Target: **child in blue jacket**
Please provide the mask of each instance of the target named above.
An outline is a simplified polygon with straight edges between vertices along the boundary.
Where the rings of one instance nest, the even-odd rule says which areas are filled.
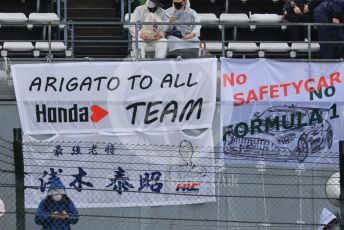
[[[42,230],[71,230],[70,224],[77,224],[79,218],[77,210],[74,204],[70,198],[66,195],[65,188],[60,179],[56,178],[57,179],[52,180],[48,191],[47,196],[39,205],[35,219],[36,224],[42,225]]]

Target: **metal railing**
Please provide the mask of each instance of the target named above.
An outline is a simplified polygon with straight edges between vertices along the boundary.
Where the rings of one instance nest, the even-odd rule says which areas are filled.
[[[213,41],[221,42],[222,46],[220,54],[222,56],[226,56],[226,44],[232,42],[249,43],[264,43],[262,42],[277,43],[283,42],[286,43],[298,43],[302,41],[280,40],[282,41],[267,39],[270,41],[256,40],[236,41],[235,38],[231,39],[226,39],[228,30],[240,28],[244,28],[258,30],[261,28],[278,28],[280,27],[287,28],[291,26],[296,27],[307,27],[307,41],[301,43],[307,43],[308,45],[307,57],[301,59],[308,61],[338,61],[338,59],[332,59],[326,60],[318,58],[314,58],[312,53],[311,46],[313,42],[324,44],[344,44],[344,41],[313,41],[312,34],[313,27],[325,26],[338,27],[344,28],[344,24],[318,23],[290,23],[286,22],[280,23],[258,23],[252,22],[248,23],[216,22],[188,23],[173,23],[173,24],[166,22],[153,23],[143,22],[82,22],[66,21],[68,22],[52,23],[36,23],[32,24],[31,22],[23,23],[5,23],[0,26],[5,27],[40,27],[48,27],[48,38],[47,40],[49,44],[48,57],[52,57],[51,41],[54,41],[52,37],[52,28],[59,28],[64,30],[63,40],[58,39],[58,41],[63,41],[72,54],[72,59],[68,60],[76,60],[74,56],[75,43],[93,43],[95,48],[101,45],[110,43],[117,44],[126,43],[129,48],[131,43],[135,44],[134,57],[136,60],[140,60],[138,49],[139,43],[145,41],[139,41],[138,36],[139,27],[147,25],[163,26],[180,25],[200,25],[206,28],[218,28],[218,39]],[[130,35],[128,39],[110,37],[110,39],[105,39],[100,35],[95,37],[95,39],[80,39],[75,37],[75,29],[83,26],[89,26],[93,28],[104,26],[115,29],[120,28],[126,29],[130,27],[134,28],[135,34],[132,40]],[[113,53],[113,56],[109,56],[105,58],[112,59],[116,57],[116,53]],[[89,58],[96,60],[98,58],[90,56]],[[127,58],[122,56],[119,59]],[[181,40],[176,42],[185,42]],[[200,32],[205,36],[204,32]],[[104,56],[100,58],[104,60]],[[5,40],[0,41],[4,42]],[[12,59],[16,60],[17,58]]]

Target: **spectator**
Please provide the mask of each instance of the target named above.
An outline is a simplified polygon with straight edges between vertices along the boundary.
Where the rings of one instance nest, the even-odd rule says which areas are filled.
[[[185,25],[174,25],[173,28],[168,37],[169,45],[169,51],[172,52],[176,50],[181,50],[188,49],[186,50],[195,49],[198,51],[199,45],[200,25],[187,25],[187,23],[194,23],[200,22],[200,18],[196,12],[190,8],[190,3],[186,0],[173,0],[173,6],[167,9],[167,13],[170,17],[170,22],[186,23]]]
[[[79,218],[78,213],[74,204],[70,198],[66,195],[65,188],[59,178],[52,180],[48,191],[47,196],[39,205],[35,219],[36,224],[42,225],[42,230],[71,230],[70,224],[77,224]]]
[[[165,37],[168,26],[160,25],[159,26],[153,25],[140,25],[139,28],[138,34],[139,48],[141,52],[141,57],[144,58],[146,57],[146,49],[151,46],[155,51],[155,58],[165,58],[167,53],[167,41]],[[130,22],[168,22],[169,19],[165,12],[161,7],[161,3],[157,0],[147,0],[145,4],[136,8],[131,16]],[[136,35],[135,30],[135,26],[130,26],[130,32],[134,40]]]
[[[323,0],[314,10],[313,14],[314,22],[319,23],[330,23],[337,24],[343,22],[344,12],[344,0]],[[344,42],[344,35],[342,27],[325,26],[318,26],[318,33],[319,41],[323,42],[340,41]],[[320,43],[321,54],[322,58],[327,59],[334,59],[343,56],[343,44],[325,43]]]
[[[288,21],[288,22],[297,23],[302,23],[304,20],[303,10],[304,8],[304,4],[303,0],[285,0],[285,4],[283,8],[284,19]],[[304,39],[304,35],[305,35],[303,31],[305,31],[303,26],[288,26],[288,30],[289,40],[294,41],[299,41]]]

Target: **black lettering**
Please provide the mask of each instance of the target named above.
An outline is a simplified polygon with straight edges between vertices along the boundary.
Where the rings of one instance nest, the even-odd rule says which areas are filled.
[[[35,86],[37,86],[37,91],[40,91],[41,85],[41,79],[40,77],[36,77],[31,83],[29,89],[29,91],[32,91],[32,88]]]
[[[267,117],[265,121],[265,132],[267,132],[267,133],[275,127],[276,127],[275,130],[279,130],[280,128],[280,120],[279,122],[280,117],[278,116],[276,116],[272,121],[271,117]]]
[[[247,124],[243,122],[241,122],[237,124],[234,129],[234,135],[239,138],[242,138],[246,136],[248,132],[249,128]]]
[[[50,87],[55,91],[57,91],[56,87],[53,85],[56,83],[57,79],[54,77],[47,77],[47,80],[45,89],[46,93],[48,91],[48,87]]]
[[[325,96],[327,97],[331,97],[335,94],[336,90],[334,86],[329,86],[331,87],[326,88],[324,91]]]
[[[76,83],[72,83],[72,81],[76,81],[77,79],[78,78],[74,77],[72,78],[67,82],[66,87],[67,91],[73,91],[78,87],[78,83],[74,82]],[[73,88],[70,88],[71,87]]]
[[[330,119],[340,118],[339,117],[339,115],[337,113],[337,106],[338,105],[334,104],[330,107],[330,114],[332,110],[332,113],[330,117]]]
[[[120,79],[117,77],[110,77],[112,78],[108,81],[107,88],[108,90],[113,91],[117,89],[119,87],[120,83]],[[112,82],[113,81],[115,80],[116,81],[115,84],[116,85],[112,88],[110,87]]]
[[[74,104],[73,107],[68,110],[69,116],[69,121],[72,122],[76,122],[78,121],[78,117],[77,104]]]
[[[63,108],[58,108],[58,122],[68,122],[67,109]]]
[[[199,98],[196,102],[193,100],[189,100],[184,107],[181,114],[180,115],[179,122],[183,122],[182,121],[187,110],[190,105],[190,108],[188,114],[186,116],[186,120],[190,120],[189,119],[196,107],[197,106],[198,106],[197,119],[200,119],[202,110],[203,98]]]
[[[98,80],[97,91],[99,91],[101,86],[101,81],[107,79],[107,77],[104,76],[100,77],[94,78],[94,81],[97,82]]]
[[[59,92],[62,92],[63,85],[64,81],[64,77],[62,77],[60,83]]]
[[[317,98],[322,99],[322,88],[320,88],[319,91],[314,90],[313,92],[310,92],[310,100],[314,100],[314,96],[313,96],[314,94]]]
[[[46,105],[43,104],[42,106],[42,110],[40,110],[40,106],[36,104],[36,119],[38,123],[41,122],[41,117],[42,115],[42,120],[43,122],[47,122],[46,117],[47,117],[46,114]]]
[[[290,119],[288,122],[287,115],[283,115],[282,118],[282,125],[283,129],[291,129],[293,128],[295,123],[294,118],[295,120],[295,115],[296,114],[292,113],[290,115]]]
[[[302,119],[305,115],[300,112],[295,113],[297,114],[297,120],[298,122],[297,127],[300,128],[310,125],[307,123],[302,123]]]
[[[178,85],[179,76],[181,75],[177,74],[174,86],[176,88],[178,88],[185,85],[185,83],[182,83]]]
[[[262,124],[262,120],[260,119],[254,119],[256,120],[252,120],[251,123],[251,135],[255,134],[255,130],[257,130],[258,133],[263,133],[263,130],[261,128]]]
[[[55,123],[57,122],[57,117],[55,116],[57,116],[56,112],[56,108],[48,108],[48,122]]]
[[[136,78],[140,78],[142,76],[140,75],[134,75],[130,77],[129,76],[128,80],[132,80],[131,90],[132,89],[133,90],[134,89],[135,81]]]
[[[84,86],[88,86],[88,91],[92,90],[91,89],[92,83],[92,78],[90,77],[86,77],[82,82],[80,86],[80,90],[81,92]]]
[[[147,108],[145,117],[144,122],[144,124],[150,124],[154,122],[159,119],[157,117],[153,117],[153,118],[149,120],[149,116],[151,116],[159,112],[159,110],[152,110],[151,112],[151,108],[156,105],[162,104],[162,101],[156,101],[154,102],[149,102]]]
[[[198,82],[191,83],[192,73],[190,73],[189,76],[187,84],[188,87],[191,87],[198,84]]]
[[[319,110],[317,109],[313,109],[309,120],[309,125],[313,124],[314,123],[322,123],[322,116]]]
[[[138,102],[127,106],[126,109],[127,110],[133,109],[133,113],[131,123],[132,124],[133,124],[134,126],[137,112],[137,107],[140,106],[144,106],[147,104],[144,102]]]
[[[148,75],[145,75],[140,82],[140,88],[142,89],[146,89],[150,87],[152,83],[152,77]],[[147,86],[143,86],[143,84],[145,80],[145,79],[149,79],[149,82]]]
[[[164,83],[168,83],[169,84],[168,86],[170,89],[172,85],[172,81],[173,79],[171,74],[167,74],[163,79],[161,83],[161,88],[164,88]]]
[[[82,107],[84,108],[80,108],[79,111],[80,112],[79,117],[80,122],[88,122],[89,120],[89,115],[88,113],[89,111],[87,107]]]
[[[177,115],[178,107],[178,103],[176,101],[172,101],[168,103],[165,107],[160,117],[160,123],[162,123],[164,119],[164,116],[168,114],[173,114],[171,121],[174,122],[175,122]],[[171,106],[172,106],[174,107],[170,109]]]

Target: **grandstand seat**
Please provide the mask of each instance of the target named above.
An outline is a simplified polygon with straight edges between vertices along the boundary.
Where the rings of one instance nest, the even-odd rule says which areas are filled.
[[[206,50],[210,52],[219,53],[223,52],[222,51],[222,42],[211,41],[207,41],[209,42],[206,42]]]
[[[200,16],[201,23],[218,23],[219,21],[219,19],[215,14],[211,13],[199,13],[199,18]],[[201,25],[204,27],[212,26],[209,24],[203,24],[205,25]]]
[[[272,14],[253,14],[249,16],[251,17],[250,18],[251,22],[262,23],[270,23],[274,24],[274,23],[278,24],[283,21],[283,17],[282,15]],[[254,30],[256,27],[256,25],[252,25],[250,26],[251,30]],[[282,29],[286,29],[285,26],[282,25],[281,27]]]
[[[287,43],[270,43],[266,42],[268,43],[260,43],[260,50],[258,54],[260,58],[265,56],[265,53],[284,53],[289,52],[291,48],[289,47]]]
[[[220,21],[223,22],[227,22],[242,23],[246,23],[250,22],[248,15],[241,13],[236,14],[230,13],[224,13],[220,15]]]
[[[308,53],[309,49],[309,44],[306,42],[302,42],[304,43],[293,43],[291,46],[290,56],[291,58],[295,58],[297,53]],[[317,43],[311,43],[310,50],[312,52],[320,52],[320,45]]]
[[[48,22],[54,23],[58,23],[60,20],[56,13],[31,13],[29,16],[29,20],[30,22],[45,23],[50,23]]]
[[[21,52],[28,52],[33,50],[34,48],[31,42],[4,42],[3,46],[3,50],[1,51],[1,55],[2,57],[6,57],[8,53],[8,51]]]
[[[229,44],[228,42],[226,56],[229,57],[233,57],[233,56],[235,52],[242,53],[255,53],[260,50],[256,43],[251,43],[253,42],[248,43],[238,42],[230,42]]]
[[[70,50],[67,50],[67,48],[63,42],[51,42],[51,52],[65,52],[66,57],[68,57],[72,55]],[[46,52],[50,51],[49,50],[49,43],[47,42],[36,42],[35,46],[34,55],[35,57],[39,57],[41,51]]]
[[[220,22],[239,23],[237,24],[244,23],[249,23],[250,21],[248,15],[241,13],[224,13],[220,15]],[[236,40],[237,38],[237,27],[239,26],[235,25],[237,26],[232,26],[234,27],[233,36],[233,40]]]
[[[63,42],[51,42],[51,51],[62,52],[66,50],[67,48]],[[49,51],[49,43],[47,42],[36,42],[35,47],[36,50],[43,51]]]
[[[28,18],[26,17],[24,13],[0,13],[0,23],[4,22],[9,23],[20,23],[27,22]]]
[[[4,42],[3,46],[3,50],[12,51],[23,51],[21,52],[31,51],[35,48],[34,47],[31,42]]]

